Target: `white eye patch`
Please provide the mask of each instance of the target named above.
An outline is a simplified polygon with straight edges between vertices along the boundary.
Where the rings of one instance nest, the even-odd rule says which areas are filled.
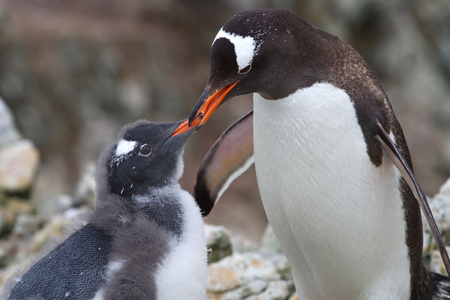
[[[114,165],[118,166],[122,161],[129,157],[132,151],[134,150],[136,143],[135,141],[130,141],[122,139],[117,144],[115,152],[110,162],[110,167],[114,166]]]
[[[134,141],[121,140],[117,143],[116,150],[116,151],[111,158],[110,165],[111,169],[114,165],[117,166],[123,161],[129,157],[130,157],[136,145],[136,142]]]
[[[117,143],[116,151],[115,156],[118,157],[126,155],[132,151],[134,150],[136,143],[137,142],[133,141],[124,140],[123,139]]]
[[[231,33],[226,32],[222,29],[218,33],[214,39],[213,44],[217,39],[222,38],[226,38],[234,45],[236,57],[236,61],[238,66],[239,72],[245,68],[250,65],[254,57],[257,53],[259,49],[256,42],[254,38],[248,36],[246,37]]]

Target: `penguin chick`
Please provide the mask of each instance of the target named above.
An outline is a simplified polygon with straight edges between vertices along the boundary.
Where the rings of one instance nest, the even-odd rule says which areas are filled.
[[[17,282],[7,298],[12,300],[31,299],[95,299],[181,299],[205,299],[207,271],[206,244],[204,236],[203,221],[200,210],[192,196],[181,188],[178,181],[183,171],[183,163],[182,156],[185,142],[193,131],[173,137],[169,136],[182,122],[166,123],[153,123],[141,120],[124,127],[115,143],[106,148],[98,160],[96,209],[89,216],[87,224],[31,267]]]

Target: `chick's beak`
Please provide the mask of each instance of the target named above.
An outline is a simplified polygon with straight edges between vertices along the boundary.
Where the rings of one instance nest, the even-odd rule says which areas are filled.
[[[171,137],[185,132],[189,130],[193,127],[197,127],[197,130],[208,120],[217,108],[223,101],[226,96],[231,90],[239,81],[237,81],[222,88],[213,93],[212,95],[208,96],[208,90],[206,89],[201,96],[195,105],[188,119],[187,119],[178,126],[172,134]]]

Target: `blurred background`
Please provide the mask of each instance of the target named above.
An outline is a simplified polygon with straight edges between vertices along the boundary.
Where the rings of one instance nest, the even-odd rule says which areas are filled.
[[[203,90],[209,74],[209,48],[218,30],[230,17],[241,10],[261,8],[282,8],[294,11],[316,26],[335,34],[348,42],[361,53],[374,71],[390,98],[409,144],[417,177],[428,195],[434,195],[450,174],[450,0],[341,0],[337,1],[291,0],[217,0],[85,0],[71,1],[49,0],[0,0],[0,95],[11,109],[21,136],[33,140],[40,153],[40,168],[31,196],[40,214],[49,218],[57,211],[56,199],[62,195],[72,195],[80,179],[105,146],[113,140],[122,126],[137,119],[144,118],[155,121],[174,121],[186,117]],[[254,240],[258,240],[267,222],[260,200],[253,168],[232,184],[206,222],[225,225],[237,233]],[[222,106],[206,125],[187,143],[185,155],[185,172],[181,182],[184,188],[191,192],[200,161],[214,142],[226,128],[252,108],[251,96],[242,96]]]

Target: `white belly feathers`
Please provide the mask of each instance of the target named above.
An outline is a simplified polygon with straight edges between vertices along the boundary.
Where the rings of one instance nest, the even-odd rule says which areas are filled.
[[[346,93],[330,84],[318,83],[308,88],[300,90],[282,100],[266,100],[258,94],[254,94],[254,144],[255,164],[259,188],[269,221],[292,267],[298,292],[301,299],[315,300],[320,299],[346,300],[359,299],[409,299],[410,287],[408,250],[405,241],[406,227],[398,183],[400,175],[386,155],[380,167],[375,167],[368,156],[365,142],[352,102]]]

